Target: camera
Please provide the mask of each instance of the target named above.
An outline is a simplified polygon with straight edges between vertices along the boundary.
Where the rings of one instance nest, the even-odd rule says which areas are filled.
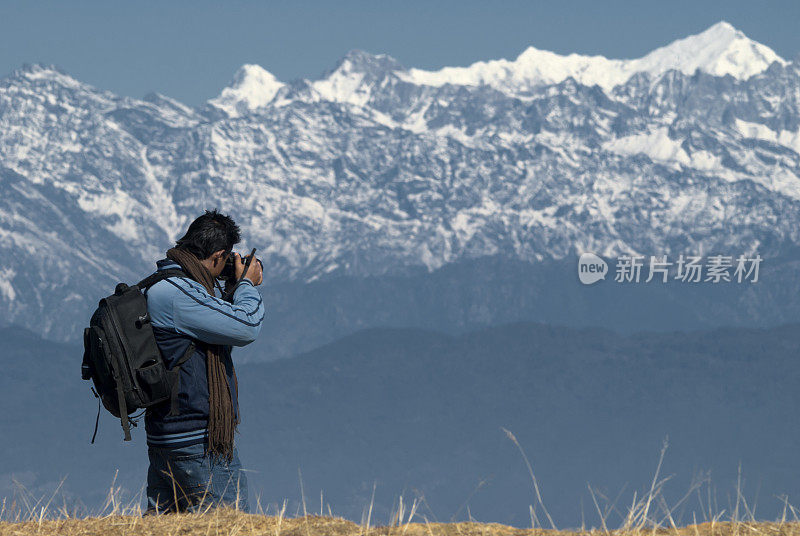
[[[237,283],[235,266],[237,254],[232,252],[227,259],[224,267],[218,278],[230,283]],[[258,262],[263,270],[263,265],[260,259],[255,258],[256,249],[254,247],[248,256],[242,256],[243,261],[245,262],[245,269],[243,276],[247,274],[250,264],[254,261]]]

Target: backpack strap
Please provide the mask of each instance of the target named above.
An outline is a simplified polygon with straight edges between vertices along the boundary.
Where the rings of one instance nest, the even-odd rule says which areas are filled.
[[[117,387],[118,401],[121,423],[124,434],[124,441],[131,441],[130,424],[128,414],[127,406],[124,394],[123,386],[119,373],[117,376]]]
[[[169,416],[175,416],[179,415],[178,395],[180,388],[180,374],[182,365],[192,356],[196,348],[195,340],[191,340],[189,345],[183,355],[167,373],[170,378],[171,387]],[[144,279],[137,284],[140,290],[147,290],[156,283],[171,277],[189,277],[182,269],[173,268],[171,269],[161,270],[157,271]]]
[[[158,282],[171,277],[187,277],[187,274],[183,270],[172,268],[174,269],[160,270],[155,272],[135,285],[141,290],[149,289],[153,285]]]
[[[94,432],[91,440],[91,444],[94,444],[98,430],[101,405],[100,397],[97,393],[93,386],[91,387],[91,391],[98,400],[98,408],[94,430]]]
[[[178,403],[178,396],[180,388],[180,373],[183,365],[193,354],[196,348],[195,340],[191,340],[191,341],[183,355],[168,372],[168,374],[171,378],[171,385],[170,408],[169,416],[176,416],[180,414]]]

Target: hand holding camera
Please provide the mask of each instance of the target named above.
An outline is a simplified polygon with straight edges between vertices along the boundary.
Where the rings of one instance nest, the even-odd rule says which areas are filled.
[[[261,284],[263,280],[263,266],[260,260],[254,257],[254,251],[249,257],[242,257],[237,253],[232,253],[234,265],[234,272],[237,281],[241,279],[243,274],[245,278],[250,280],[256,286]],[[251,256],[252,258],[246,273],[245,272],[245,268],[247,261]]]
[[[256,249],[254,248],[249,255],[243,257],[237,253],[231,253],[228,257],[222,271],[218,277],[226,282],[226,289],[231,289],[244,277],[251,281],[254,285],[258,285],[262,283],[263,279],[263,266],[261,260],[255,257],[255,253]]]

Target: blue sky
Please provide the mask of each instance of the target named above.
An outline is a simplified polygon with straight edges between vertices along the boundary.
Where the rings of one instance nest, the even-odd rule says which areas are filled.
[[[447,65],[466,65],[478,60],[515,57],[529,45],[562,53],[600,54],[619,58],[636,57],[678,38],[701,31],[723,19],[789,60],[800,53],[800,0],[754,1],[575,1],[543,2],[514,0],[487,2],[441,0],[393,2],[339,0],[328,2],[161,1],[46,2],[0,1],[0,77],[25,63],[57,64],[82,81],[125,95],[140,97],[153,90],[195,106],[216,95],[227,84],[240,64],[258,63],[284,81],[299,77],[314,78],[333,66],[349,49],[391,54],[407,67],[436,68]]]

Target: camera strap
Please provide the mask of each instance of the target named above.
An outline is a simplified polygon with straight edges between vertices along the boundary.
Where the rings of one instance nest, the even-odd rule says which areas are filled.
[[[250,265],[255,257],[256,248],[253,248],[250,254],[246,258],[242,274],[230,288],[230,290],[224,294],[223,299],[226,301],[232,301],[232,297],[235,290],[242,281],[246,276]]]

